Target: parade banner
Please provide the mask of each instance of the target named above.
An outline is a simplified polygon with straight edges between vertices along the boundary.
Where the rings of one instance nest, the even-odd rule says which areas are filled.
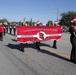
[[[37,41],[41,41],[39,42],[43,41],[52,40],[57,40],[61,38],[61,35],[62,31],[61,26],[17,26],[17,41],[21,42],[34,41],[34,42]]]
[[[4,26],[0,25],[0,33],[3,33],[4,29],[3,31],[3,27]]]

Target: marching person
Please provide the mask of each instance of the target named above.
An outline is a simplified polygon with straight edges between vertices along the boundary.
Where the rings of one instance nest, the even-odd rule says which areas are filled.
[[[4,24],[4,36],[6,33],[6,28]]]
[[[72,24],[69,29],[69,31],[71,35],[70,36],[70,40],[72,47],[70,59],[70,61],[76,64],[76,16],[73,17],[71,23],[72,21]]]
[[[10,34],[12,33],[12,26],[11,24],[9,28]]]
[[[40,41],[37,41],[36,43],[36,47],[39,51],[40,49]],[[37,21],[36,24],[36,26],[40,26],[40,21]]]
[[[54,40],[53,43],[53,48],[57,49],[57,40]],[[54,26],[58,26],[58,21],[55,21],[54,24]]]
[[[0,23],[1,27],[0,25],[0,29],[2,29],[0,33],[0,41],[3,41],[3,30],[4,26],[3,28],[2,23]]]
[[[13,29],[14,37],[16,33],[16,24],[14,24]]]
[[[8,34],[8,24],[6,27],[6,31]]]

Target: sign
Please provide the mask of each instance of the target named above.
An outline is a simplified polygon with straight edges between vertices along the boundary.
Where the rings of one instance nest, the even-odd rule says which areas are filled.
[[[61,26],[17,26],[17,41],[21,42],[34,41],[41,41],[39,42],[43,41],[52,40],[57,40],[61,38],[62,29]]]

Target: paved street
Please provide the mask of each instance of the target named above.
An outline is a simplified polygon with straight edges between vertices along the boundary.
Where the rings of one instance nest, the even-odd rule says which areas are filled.
[[[25,52],[21,52],[19,49],[20,47],[20,43],[16,41],[16,37],[12,35],[8,34],[5,35],[3,39],[5,40],[1,41],[0,42],[0,75],[76,75],[76,64],[72,63],[69,61],[71,50],[71,45],[69,40],[70,38],[70,34],[68,33],[64,33],[63,32],[62,37],[59,41],[58,39],[57,45],[57,49],[52,48],[53,42],[53,40],[43,42],[39,45],[42,45],[40,46],[41,50],[39,50],[35,49],[35,44],[31,42],[29,42],[26,44],[24,44],[24,48]]]

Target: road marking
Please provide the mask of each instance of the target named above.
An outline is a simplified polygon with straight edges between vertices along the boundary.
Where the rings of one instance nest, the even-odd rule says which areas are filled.
[[[40,48],[42,49],[50,52],[58,55],[62,57],[64,57],[68,59],[70,59],[70,56],[67,55],[57,51],[49,49],[49,48],[41,46]]]

